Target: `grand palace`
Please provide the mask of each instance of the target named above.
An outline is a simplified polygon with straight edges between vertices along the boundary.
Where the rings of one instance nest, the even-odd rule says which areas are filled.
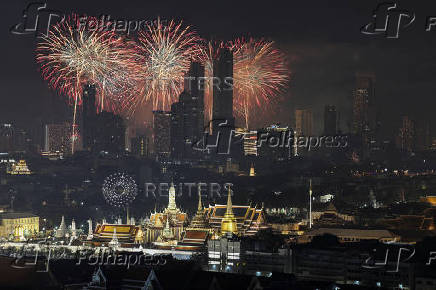
[[[89,221],[89,233],[75,242],[98,246],[136,247],[141,244],[147,244],[160,249],[190,250],[195,251],[204,247],[209,239],[217,239],[227,234],[242,236],[254,236],[258,231],[267,227],[263,208],[252,207],[251,205],[233,205],[230,189],[227,196],[227,204],[216,204],[203,207],[200,190],[198,192],[198,203],[197,210],[192,219],[188,219],[188,215],[177,207],[173,183],[169,189],[168,206],[160,212],[155,211],[138,226],[133,219],[127,218],[127,222],[123,224],[120,218],[116,223],[110,224],[105,221],[96,225],[95,230],[92,226],[92,221]],[[63,218],[57,234],[58,238],[77,236],[73,234],[69,234]]]

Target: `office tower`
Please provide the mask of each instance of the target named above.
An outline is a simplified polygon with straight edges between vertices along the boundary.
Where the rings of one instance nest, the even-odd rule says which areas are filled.
[[[213,63],[213,100],[212,117],[213,121],[212,126],[212,133],[215,135],[220,129],[218,125],[223,121],[227,121],[229,126],[234,126],[233,109],[233,53],[228,49],[223,49]]]
[[[429,121],[425,120],[417,120],[415,123],[415,149],[418,151],[422,151],[429,150],[431,146],[431,138],[430,125]]]
[[[170,135],[171,153],[172,157],[177,158],[182,158],[184,150],[184,143],[185,139],[184,130],[184,117],[183,104],[181,103],[179,97],[179,101],[172,104],[171,107],[171,118]]]
[[[135,156],[142,158],[148,157],[149,149],[149,140],[145,135],[141,135],[133,138],[131,138],[131,153]]]
[[[97,116],[96,109],[96,90],[95,85],[91,84],[86,84],[83,89],[83,103],[82,122],[82,126],[83,146],[85,150],[91,150],[94,143],[95,143],[96,125],[96,120]]]
[[[8,152],[13,151],[14,145],[14,130],[12,124],[0,124],[0,152]]]
[[[380,130],[380,124],[377,119],[375,99],[375,74],[358,72],[356,75],[356,87],[353,93],[353,114],[352,133],[356,135],[359,139],[363,157],[366,157],[369,153],[371,144],[377,145],[376,137]]]
[[[353,103],[353,133],[359,135],[369,130],[375,126],[375,122],[376,118],[375,113],[375,77],[373,74],[363,73],[356,73],[356,89],[354,90]]]
[[[307,109],[297,109],[295,112],[295,132],[296,130],[298,136],[312,136],[313,130],[313,116],[311,110]]]
[[[257,131],[249,130],[248,130],[244,128],[236,128],[236,130],[235,134],[236,140],[241,140],[243,152],[245,156],[257,156],[258,154],[257,141],[258,136],[257,135]]]
[[[324,135],[328,136],[332,136],[336,135],[337,131],[337,116],[336,107],[331,105],[327,105],[326,107],[325,105],[324,118]]]
[[[111,112],[107,112],[103,111],[96,116],[95,126],[99,129],[95,131],[94,136],[94,143],[91,147],[92,151],[99,153],[102,152],[114,154],[119,154],[125,152],[125,133],[126,127],[123,120],[120,116],[115,114]]]
[[[56,153],[71,154],[71,132],[72,128],[70,123],[66,122],[61,124],[46,124],[45,126],[44,147],[44,151],[50,153]]]
[[[257,130],[257,152],[258,156],[267,160],[271,161],[282,160],[288,159],[292,155],[294,135],[293,130],[288,127],[281,127],[278,125],[271,125],[271,126]]]
[[[415,132],[415,125],[413,120],[412,120],[407,116],[403,116],[402,121],[402,125],[400,128],[398,138],[398,144],[399,148],[401,151],[412,152],[415,148],[414,144]]]
[[[200,107],[203,103],[198,101],[198,98],[184,91],[180,94],[178,102],[172,104],[171,109],[171,150],[174,157],[191,157],[194,153],[192,148],[195,142],[197,142],[201,137],[203,128],[199,125],[203,123],[203,113],[201,111]]]
[[[191,95],[193,105],[196,110],[198,125],[194,125],[193,130],[196,135],[200,135],[203,131],[204,123],[204,101],[205,79],[204,80],[205,71],[204,66],[198,62],[192,62],[189,71],[185,80],[185,92]]]
[[[171,112],[167,111],[153,111],[153,137],[154,153],[158,155],[164,156],[168,156],[171,151],[170,137],[171,119]]]

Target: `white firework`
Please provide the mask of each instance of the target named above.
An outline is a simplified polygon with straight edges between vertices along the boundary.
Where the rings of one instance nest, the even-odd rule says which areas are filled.
[[[104,181],[102,188],[103,195],[106,201],[111,205],[117,207],[125,207],[135,199],[137,195],[138,191],[137,185],[134,179],[130,176],[124,173],[119,172],[108,176]]]

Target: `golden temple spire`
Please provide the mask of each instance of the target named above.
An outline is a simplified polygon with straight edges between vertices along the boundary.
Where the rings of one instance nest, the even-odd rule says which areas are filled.
[[[203,209],[201,197],[201,190],[199,185],[198,187],[198,194],[199,198],[198,203],[198,211],[202,211]]]
[[[231,190],[229,186],[228,195],[226,209],[226,211],[222,220],[221,225],[221,234],[231,234],[229,233],[237,234],[238,232],[237,224],[236,219],[233,213],[232,209]]]

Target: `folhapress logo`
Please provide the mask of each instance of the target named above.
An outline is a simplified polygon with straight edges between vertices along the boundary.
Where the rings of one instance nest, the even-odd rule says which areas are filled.
[[[34,2],[29,4],[23,12],[22,18],[21,22],[11,27],[10,31],[12,34],[23,35],[33,34],[37,37],[41,37],[43,35],[47,36],[49,31],[50,27],[60,21],[63,21],[65,17],[64,14],[59,11],[53,10],[47,8],[47,3],[38,2]]]
[[[381,3],[376,8],[373,13],[373,21],[367,24],[361,28],[361,32],[368,35],[383,35],[387,38],[392,38],[396,39],[399,38],[400,30],[409,26],[414,22],[415,18],[415,13],[406,10],[398,9],[396,3]]]

